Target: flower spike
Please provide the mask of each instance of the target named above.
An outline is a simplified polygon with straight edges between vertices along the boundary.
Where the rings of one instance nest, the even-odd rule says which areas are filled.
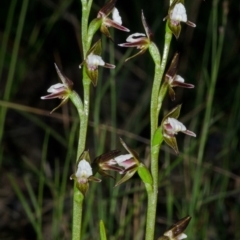
[[[173,89],[173,87],[191,88],[194,88],[194,85],[190,84],[184,82],[184,80],[181,76],[176,74],[177,70],[177,67],[179,59],[179,55],[180,54],[176,53],[173,58],[169,68],[166,74],[165,75],[165,81],[168,85],[169,94],[171,98],[172,101],[176,100],[175,99],[175,93]]]
[[[101,21],[100,31],[109,38],[113,41],[113,40],[108,30],[108,27],[113,27],[122,31],[129,32],[130,30],[122,25],[121,15],[120,17],[119,12],[116,7],[115,9],[116,0],[110,0],[102,7],[98,13],[96,21]],[[108,18],[108,17],[112,12],[112,17],[113,19]]]
[[[185,217],[180,220],[169,228],[169,230],[164,233],[164,235],[157,239],[160,240],[179,240],[187,238],[187,235],[184,233],[183,233],[188,225],[192,217],[188,216],[186,217]]]
[[[98,66],[102,66],[106,68],[115,68],[115,65],[114,65],[107,63],[104,62],[100,55],[101,53],[102,48],[101,45],[101,40],[98,40],[87,53],[86,59],[79,65],[79,69],[83,65],[87,66],[86,67],[86,72],[88,76],[92,82],[95,87],[97,85],[98,77]]]
[[[54,63],[57,73],[62,83],[58,83],[51,86],[50,87],[47,91],[47,92],[51,94],[44,96],[43,96],[40,98],[44,100],[47,99],[52,99],[57,98],[62,99],[61,103],[55,108],[49,113],[51,113],[53,112],[65,103],[68,99],[69,98],[72,91],[73,83],[72,81],[62,74],[58,67],[56,63]]]
[[[184,22],[188,25],[192,27],[196,27],[197,26],[193,23],[187,20],[187,16],[186,11],[184,4],[184,0],[174,0],[169,8],[168,14],[163,20],[169,19],[168,20],[168,25],[170,29],[177,39],[179,37],[181,30],[181,26],[180,22]]]
[[[194,132],[187,130],[187,128],[179,121],[177,119],[179,116],[181,108],[181,105],[179,105],[176,107],[167,114],[163,119],[161,125],[162,128],[164,141],[178,154],[179,153],[177,143],[175,136],[176,134],[177,136],[178,132],[182,132],[190,136],[195,137],[196,137],[196,134]]]
[[[150,29],[147,24],[143,11],[142,10],[141,17],[143,26],[146,34],[142,33],[136,33],[132,34],[126,39],[126,43],[118,44],[119,46],[124,47],[135,47],[140,50],[138,53],[126,59],[125,62],[135,57],[144,53],[148,48],[152,40],[153,36],[153,35]]]

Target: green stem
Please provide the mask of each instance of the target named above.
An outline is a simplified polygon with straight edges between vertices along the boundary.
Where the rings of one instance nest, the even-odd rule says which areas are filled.
[[[78,160],[81,154],[85,149],[86,139],[87,135],[88,119],[89,114],[90,96],[90,84],[91,82],[87,76],[85,68],[83,68],[83,78],[84,98],[84,102],[83,106],[82,103],[79,97],[77,97],[77,93],[73,92],[70,97],[70,98],[74,104],[77,109],[79,116],[80,121],[79,138],[77,152],[77,159],[75,160]],[[81,192],[77,189],[76,184],[74,184],[73,217],[73,219],[72,240],[80,240],[81,238],[82,213],[82,209],[84,197]]]
[[[154,134],[158,126],[158,116],[156,111],[158,103],[158,95],[161,82],[160,71],[160,62],[161,64],[160,54],[158,49],[154,43],[150,43],[149,50],[155,64],[155,73],[152,90],[151,103],[150,110],[151,120],[150,118],[151,126],[151,172],[153,180],[153,190],[147,190],[148,197],[147,216],[146,229],[146,233],[145,240],[153,240],[154,238],[155,225],[156,215],[157,202],[158,186],[158,164],[159,146],[153,146],[153,140]]]
[[[150,44],[149,49],[155,64],[155,73],[153,85],[152,89],[151,106],[151,149],[151,172],[153,179],[153,191],[148,191],[148,201],[147,216],[146,231],[146,235],[145,240],[153,240],[154,238],[155,225],[156,215],[157,202],[158,186],[158,160],[161,143],[156,146],[153,142],[154,134],[156,131],[159,124],[158,122],[159,114],[162,104],[162,102],[166,94],[168,86],[163,83],[161,89],[160,87],[166,66],[166,62],[167,62],[172,35],[167,23],[166,25],[165,41],[162,60],[160,60],[160,54],[155,44]]]
[[[74,90],[70,97],[77,109],[79,117],[80,123],[79,134],[79,138],[77,152],[77,156],[76,161],[78,160],[81,154],[85,149],[86,140],[87,134],[88,121],[90,101],[90,86],[91,82],[87,76],[85,67],[83,67],[83,75],[84,103],[81,102],[79,97],[76,97]],[[72,240],[80,240],[81,238],[82,217],[83,205],[84,196],[77,188],[75,182],[74,184],[73,208],[73,215],[72,236]],[[85,60],[88,49],[88,41],[87,37],[88,29],[88,23],[89,15],[92,3],[92,0],[87,1],[85,0],[81,0],[82,4],[82,21],[81,19],[82,27],[82,38],[83,56]]]
[[[82,36],[81,37],[82,39],[83,55],[84,60],[86,57],[87,51],[88,51],[90,46],[89,45],[88,40],[89,40],[87,36],[88,36],[88,26],[89,16],[93,0],[81,0],[82,4],[82,11],[81,28],[82,28],[81,31]]]
[[[163,53],[160,70],[160,78],[162,79],[166,66],[167,61],[170,47],[172,37],[172,33],[168,26],[168,22],[166,23],[165,34],[165,41],[164,46]],[[163,101],[167,91],[168,87],[166,84],[163,84],[160,90],[160,92],[158,98],[157,114],[158,116],[161,109]]]
[[[161,59],[159,51],[157,47],[154,43],[151,43],[149,46],[149,50],[152,57],[154,61],[155,65],[155,72],[152,90],[150,112],[151,110],[151,120],[150,118],[151,124],[151,141],[153,138],[153,136],[158,126],[158,117],[156,109],[157,109],[158,99],[158,95],[160,87],[161,82],[161,78],[160,73],[161,75],[160,68]]]

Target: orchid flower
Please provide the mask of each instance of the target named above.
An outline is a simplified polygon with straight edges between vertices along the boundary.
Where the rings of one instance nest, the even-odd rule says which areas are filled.
[[[153,35],[150,29],[147,24],[143,11],[142,12],[141,16],[142,20],[142,23],[146,34],[142,33],[136,33],[132,34],[126,39],[126,43],[118,44],[119,46],[124,47],[135,47],[140,50],[138,53],[132,56],[125,60],[125,62],[132,58],[142,54],[148,49],[150,43],[151,43],[153,36]]]
[[[179,116],[181,108],[181,105],[178,105],[178,106],[169,112],[163,119],[161,125],[163,133],[163,138],[166,143],[178,154],[179,153],[177,143],[175,136],[176,134],[177,136],[178,132],[182,132],[190,136],[196,137],[196,135],[194,132],[187,130],[187,128],[179,121],[177,119]]]
[[[191,219],[190,215],[180,220],[172,226],[169,229],[169,230],[164,233],[158,240],[179,240],[187,238],[187,235],[184,233],[182,232],[185,230],[189,223]]]
[[[111,68],[112,70],[116,66],[105,62],[104,61],[100,56],[102,48],[101,47],[101,40],[98,40],[93,46],[87,53],[86,58],[79,66],[81,68],[82,64],[86,66],[86,72],[88,76],[92,82],[95,87],[97,85],[98,77],[98,66],[101,66],[107,68]]]
[[[54,64],[58,75],[62,83],[58,83],[53,85],[48,88],[47,92],[51,94],[44,96],[43,96],[40,98],[44,100],[48,99],[52,99],[57,98],[62,99],[61,103],[55,108],[49,113],[51,113],[57,109],[65,103],[68,99],[72,91],[73,83],[72,81],[62,74],[56,64]]]
[[[84,151],[80,157],[77,163],[77,167],[75,173],[70,176],[71,181],[72,179],[76,181],[76,185],[79,191],[84,195],[85,195],[89,187],[89,181],[100,182],[101,182],[101,180],[93,176],[93,173],[92,168],[90,164],[90,158],[89,153],[88,151]]]
[[[172,101],[176,100],[175,99],[175,91],[174,93],[173,87],[191,88],[194,88],[194,85],[190,84],[184,82],[184,80],[181,76],[176,74],[177,70],[177,67],[179,58],[179,54],[177,53],[176,53],[173,58],[170,66],[166,74],[165,75],[165,81],[168,85],[169,94],[171,98]]]
[[[137,172],[144,184],[149,186],[152,187],[152,177],[149,171],[145,165],[141,162],[140,163],[139,155],[134,150],[129,148],[124,141],[120,138],[120,141],[123,147],[127,150],[128,154],[126,154],[120,155],[114,158],[115,162],[121,167],[123,167],[123,170],[119,173],[124,175],[115,185],[115,187],[130,179],[133,175]]]
[[[112,150],[99,156],[95,158],[92,164],[93,172],[95,176],[96,172],[97,172],[102,175],[105,176],[113,178],[115,178],[106,172],[107,171],[116,171],[120,173],[124,170],[120,167],[116,166],[117,162],[116,162],[115,158],[120,155],[120,151],[118,150]]]
[[[184,4],[184,0],[174,0],[171,5],[169,9],[168,14],[163,20],[169,19],[168,20],[168,25],[170,29],[177,39],[179,37],[181,30],[181,26],[180,22],[184,22],[188,25],[192,27],[196,27],[196,25],[190,21],[187,20],[187,16],[186,11]]]
[[[129,32],[130,30],[122,25],[122,20],[118,10],[115,8],[116,0],[110,0],[102,7],[98,13],[97,18],[92,21],[95,23],[101,24],[100,25],[100,31],[105,35],[112,40],[113,40],[109,32],[108,27],[113,27],[122,31]],[[108,16],[112,13],[112,18],[111,20]]]

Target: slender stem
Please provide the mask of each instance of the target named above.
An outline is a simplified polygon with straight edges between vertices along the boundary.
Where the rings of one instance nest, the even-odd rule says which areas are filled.
[[[84,101],[83,108],[79,106],[81,106],[81,102],[79,102],[79,98],[78,98],[72,94],[71,99],[75,105],[78,111],[80,121],[79,137],[77,153],[77,161],[78,159],[85,148],[87,134],[88,120],[89,113],[90,99],[90,84],[91,82],[87,76],[85,68],[83,68],[83,77],[84,97]],[[73,212],[73,223],[72,236],[72,240],[80,240],[81,238],[82,213],[82,209],[84,197],[82,193],[77,189],[76,184],[74,184],[74,191]]]
[[[166,66],[166,64],[168,57],[172,37],[172,33],[168,26],[168,22],[166,23],[165,34],[165,41],[164,46],[163,53],[160,70],[160,78],[162,79]],[[162,105],[162,103],[166,94],[167,88],[166,84],[163,84],[160,90],[160,92],[158,98],[157,114],[158,116]]]
[[[82,4],[82,11],[81,28],[82,28],[81,31],[82,37],[81,35],[82,40],[83,54],[84,60],[86,57],[87,51],[89,50],[92,39],[89,39],[88,39],[88,26],[89,16],[93,0],[81,0]],[[90,40],[90,44],[89,41],[89,40]],[[93,38],[93,35],[92,36]]]
[[[160,54],[156,46],[151,44],[149,49],[154,61],[155,65],[155,73],[153,85],[152,89],[151,106],[151,166],[151,172],[153,179],[153,191],[148,192],[148,201],[147,218],[146,231],[146,235],[145,240],[153,240],[154,238],[155,225],[156,215],[157,202],[158,186],[158,160],[161,143],[157,146],[153,145],[153,138],[159,124],[158,122],[159,114],[162,104],[162,102],[166,94],[167,90],[167,86],[163,83],[161,89],[160,87],[165,69],[172,37],[172,33],[168,27],[168,23],[166,23],[165,41],[162,60],[160,60]]]
[[[150,43],[149,50],[155,64],[155,73],[152,90],[150,113],[151,117],[150,121],[151,123],[151,172],[153,180],[153,189],[152,191],[148,190],[147,192],[148,196],[147,217],[146,228],[146,233],[145,240],[153,240],[154,238],[155,225],[156,215],[157,202],[158,184],[158,164],[159,146],[153,146],[153,140],[154,134],[158,126],[158,117],[156,109],[157,109],[158,99],[158,95],[161,82],[160,71],[160,62],[161,62],[159,50],[158,49],[154,43]]]
[[[157,47],[154,43],[151,43],[149,47],[149,50],[152,57],[154,61],[155,67],[155,72],[152,90],[150,112],[151,110],[151,120],[150,118],[151,124],[151,141],[153,138],[153,136],[158,126],[158,117],[156,109],[157,109],[158,97],[159,90],[160,88],[161,80],[160,73],[161,75],[160,68],[160,64],[161,60],[159,51]]]
[[[80,99],[75,96],[73,91],[71,98],[77,109],[80,121],[79,137],[76,162],[85,148],[87,133],[88,121],[90,101],[90,86],[91,82],[86,73],[85,67],[83,67],[83,80],[84,98],[84,102],[79,101]],[[83,203],[84,197],[82,193],[78,190],[75,182],[74,186],[73,207],[73,215],[72,236],[72,240],[80,240],[81,238],[82,217]],[[81,31],[82,37],[83,57],[86,58],[86,54],[88,50],[88,41],[87,37],[88,29],[88,20],[91,7],[92,3],[92,0],[87,1],[85,0],[81,0],[82,4],[82,33]]]

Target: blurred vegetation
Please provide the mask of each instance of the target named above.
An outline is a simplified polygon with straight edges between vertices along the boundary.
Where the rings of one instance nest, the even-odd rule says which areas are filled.
[[[75,109],[68,103],[51,115],[48,114],[60,101],[43,101],[39,98],[46,94],[47,88],[58,81],[53,63],[56,62],[60,68],[74,83],[75,90],[82,94],[81,75],[78,65],[82,63],[80,33],[81,1],[72,0],[38,0],[32,1],[2,0],[0,11],[0,199],[0,239],[70,239],[71,231],[72,183],[68,178],[73,173],[76,151],[78,122]],[[178,42],[173,38],[169,62],[176,51],[180,52],[181,57],[178,72],[186,81],[195,85],[193,90],[176,89],[177,98],[174,103],[167,97],[164,103],[164,111],[168,111],[178,104],[182,104],[181,120],[191,130],[198,134],[194,140],[181,135],[177,136],[180,153],[177,157],[170,148],[164,145],[159,159],[161,168],[158,211],[156,227],[156,237],[160,236],[173,222],[187,215],[193,216],[187,231],[188,239],[240,239],[240,196],[240,148],[239,144],[240,126],[240,22],[239,17],[240,5],[238,0],[199,0],[193,1],[185,0],[189,20],[197,24],[195,30],[182,24],[182,32]],[[149,162],[149,104],[153,71],[153,65],[148,53],[125,63],[124,59],[136,50],[122,49],[116,45],[125,41],[127,34],[116,30],[113,35],[114,43],[99,34],[96,39],[101,37],[105,47],[104,58],[117,65],[116,71],[101,70],[98,88],[92,88],[92,105],[87,145],[92,158],[110,149],[121,148],[118,138],[120,136],[133,148],[140,153],[142,159],[148,166]],[[143,239],[144,234],[146,197],[144,188],[137,177],[115,189],[113,180],[104,179],[102,184],[91,184],[85,204],[83,231],[83,239],[99,239],[99,232],[98,228],[100,219],[104,221],[109,239]],[[143,32],[140,13],[143,8],[147,21],[154,33],[154,40],[162,52],[165,24],[162,20],[167,14],[169,1],[136,1],[122,0],[117,3],[125,27],[131,28],[131,32]],[[91,19],[95,17],[99,8],[103,5],[105,1],[95,1],[91,15]]]

